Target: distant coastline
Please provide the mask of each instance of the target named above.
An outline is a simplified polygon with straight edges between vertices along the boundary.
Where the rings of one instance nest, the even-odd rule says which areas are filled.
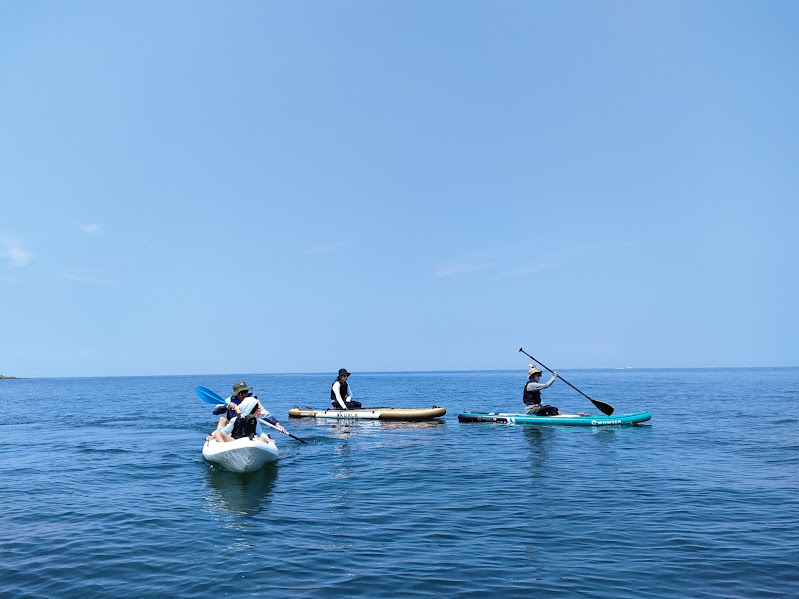
[[[19,377],[9,376],[5,376],[1,374],[0,375],[0,379],[16,379]]]

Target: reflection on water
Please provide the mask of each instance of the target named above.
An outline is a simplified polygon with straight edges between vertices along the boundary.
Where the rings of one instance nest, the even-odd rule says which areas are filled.
[[[233,473],[217,467],[209,467],[206,476],[206,487],[209,492],[207,496],[214,508],[238,515],[254,516],[262,512],[266,507],[269,501],[268,496],[274,486],[278,473],[278,465],[272,462],[256,472],[241,474]]]
[[[530,443],[532,465],[536,471],[540,469],[544,468],[549,456],[549,448],[551,433],[550,427],[526,426],[522,426],[523,434]]]
[[[334,465],[331,471],[333,486],[337,491],[330,496],[329,506],[333,509],[338,518],[347,518],[350,514],[352,498],[352,489],[357,485],[357,481],[351,479],[357,468],[357,458],[353,456],[352,447],[349,439],[343,438],[336,446]]]
[[[420,421],[376,421],[375,423],[385,428],[392,429],[426,429],[424,428],[435,429],[445,426],[445,420],[441,419],[434,419],[436,420]]]
[[[439,419],[424,421],[415,421],[364,419],[352,418],[354,419],[315,419],[311,422],[307,422],[308,425],[325,426],[333,434],[340,437],[348,436],[362,432],[372,432],[378,430],[392,430],[435,429],[443,427],[446,423],[444,419]]]
[[[286,419],[293,434],[314,441],[304,445],[283,436],[278,470],[273,467],[242,476],[210,468],[201,457],[199,440],[214,421],[208,405],[193,398],[196,384],[226,390],[238,378],[270,391],[269,409],[280,415],[307,397],[325,397],[332,375],[234,375],[0,381],[0,422],[28,424],[0,427],[0,507],[3,511],[3,579],[0,595],[12,597],[179,597],[189,599],[300,597],[307,599],[405,597],[416,599],[480,597],[549,599],[590,595],[606,599],[710,597],[798,597],[799,502],[795,488],[799,444],[795,417],[799,368],[776,371],[764,369],[587,372],[584,377],[565,375],[583,389],[616,405],[619,412],[653,407],[653,424],[605,428],[458,423],[457,413],[468,407],[480,411],[518,411],[518,373],[382,374],[369,376],[371,389],[356,379],[359,397],[394,398],[398,388],[416,404],[444,402],[451,412],[445,423],[355,422],[348,425]],[[86,428],[84,410],[67,410],[48,421],[48,435],[37,434],[33,417],[17,415],[16,404],[43,401],[48,408],[103,402],[110,396],[125,416],[141,418],[118,426],[107,422]],[[549,404],[570,405],[574,392],[558,384],[546,391]],[[710,413],[737,416],[707,421],[688,409],[700,403]],[[162,428],[162,411],[183,415],[175,427]],[[741,422],[740,416],[755,411],[762,417]],[[152,397],[163,409],[153,412]]]
[[[357,428],[353,428],[350,424],[354,421],[346,420],[336,421],[329,423],[323,423],[329,425],[328,429],[335,439],[346,438],[354,432],[357,432]]]

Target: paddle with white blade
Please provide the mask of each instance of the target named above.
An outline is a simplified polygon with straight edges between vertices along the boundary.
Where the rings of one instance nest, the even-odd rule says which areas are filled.
[[[196,390],[199,397],[207,403],[218,405],[220,404],[225,405],[231,405],[227,401],[209,389],[203,386],[198,386]],[[282,430],[276,426],[262,419],[257,420],[262,424],[271,427],[306,445],[307,441],[297,437],[290,433]],[[236,408],[235,403],[232,408]]]

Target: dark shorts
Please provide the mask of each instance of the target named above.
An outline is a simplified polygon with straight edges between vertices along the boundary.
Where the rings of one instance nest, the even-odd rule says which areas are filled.
[[[533,404],[525,405],[526,413],[530,415],[542,416],[546,416],[557,415],[559,411],[557,408],[549,405]]]
[[[357,409],[362,407],[362,403],[355,401],[345,401],[345,406],[346,404],[347,409]],[[332,402],[332,409],[341,409],[339,405],[335,402]]]

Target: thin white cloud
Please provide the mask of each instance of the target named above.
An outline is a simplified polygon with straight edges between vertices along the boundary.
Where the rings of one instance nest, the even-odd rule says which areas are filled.
[[[518,276],[540,272],[553,268],[553,266],[549,264],[536,264],[520,268],[498,275],[498,278]]]
[[[487,270],[491,267],[491,264],[514,249],[510,247],[499,247],[472,251],[439,266],[433,272],[433,278],[444,278]]]
[[[473,272],[485,270],[487,268],[485,265],[464,263],[465,264],[456,264],[444,266],[439,268],[434,271],[434,278],[445,278]]]
[[[97,224],[84,224],[80,226],[82,232],[92,235],[98,235],[102,234],[102,227]]]
[[[353,245],[354,241],[339,241],[308,248],[302,251],[301,254],[306,255],[317,255],[331,253]]]
[[[437,268],[433,272],[434,278],[443,278],[455,276],[481,271],[490,271],[496,279],[528,275],[552,269],[563,263],[576,259],[581,259],[586,255],[592,255],[604,250],[627,246],[630,242],[614,242],[609,242],[569,247],[554,251],[547,252],[548,256],[536,262],[529,262],[525,265],[514,268],[509,263],[514,257],[530,252],[525,246],[519,244],[473,251]]]
[[[8,260],[12,266],[19,267],[26,266],[33,258],[33,254],[25,249],[19,241],[10,237],[4,236],[0,238],[0,256]]]
[[[597,259],[603,251],[625,247],[633,245],[629,242],[621,241],[613,241],[582,245],[564,248],[547,253],[546,262],[540,262],[520,267],[498,275],[499,278],[519,276],[536,273],[551,269],[578,260],[586,260],[586,256]]]
[[[94,276],[90,271],[72,271],[58,275],[58,278],[75,282],[80,283],[105,286],[115,286],[119,284],[115,281],[111,281]]]

